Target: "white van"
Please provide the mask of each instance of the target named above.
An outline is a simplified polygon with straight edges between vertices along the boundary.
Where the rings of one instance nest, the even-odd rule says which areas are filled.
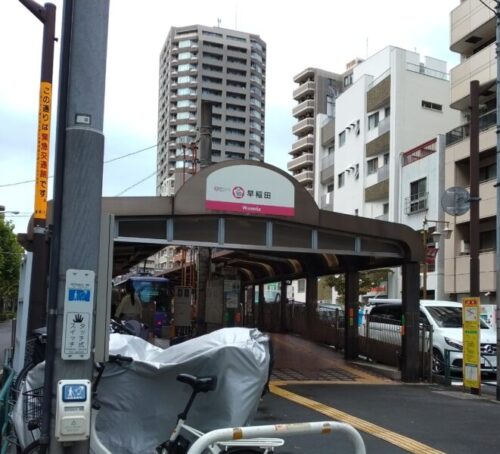
[[[444,367],[445,350],[450,350],[450,366],[452,371],[461,371],[463,357],[462,304],[457,302],[432,300],[420,300],[420,323],[433,326],[433,373],[443,373]],[[390,339],[389,343],[401,342],[401,336],[386,337],[386,333],[398,331],[402,318],[402,305],[401,300],[393,299],[383,299],[371,298],[365,308],[359,331],[360,335],[366,335],[366,315],[370,315],[370,325],[367,337],[379,340]],[[496,331],[481,319],[480,323],[481,361],[481,368],[483,372],[496,372],[496,346],[497,340]]]

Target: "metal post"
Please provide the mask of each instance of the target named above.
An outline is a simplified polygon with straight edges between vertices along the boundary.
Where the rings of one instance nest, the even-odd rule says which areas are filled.
[[[471,110],[470,131],[470,197],[472,201],[470,208],[470,296],[479,297],[480,286],[479,283],[479,205],[478,201],[479,195],[479,81],[473,80],[470,84]]]
[[[423,236],[424,255],[423,272],[423,299],[426,300],[427,298],[427,274],[428,270],[427,257],[427,224],[425,220],[424,219],[423,226],[423,232],[422,236]]]
[[[402,276],[403,280],[403,292],[402,349],[401,377],[404,382],[417,382],[419,377],[418,356],[418,350],[419,346],[418,339],[419,305],[419,289],[420,285],[419,280],[420,275],[419,270],[419,264],[415,262],[404,263]]]
[[[348,360],[356,359],[358,356],[358,321],[359,299],[359,272],[353,271],[348,271],[345,275],[345,333],[344,331],[345,340],[344,357]]]
[[[48,252],[46,237],[46,220],[50,139],[53,67],[55,32],[56,6],[47,2],[43,7],[33,0],[19,0],[22,4],[34,14],[43,24],[43,36],[39,104],[39,112],[37,146],[36,182],[35,187],[35,204],[33,234],[33,261],[27,333],[46,324],[46,307]]]

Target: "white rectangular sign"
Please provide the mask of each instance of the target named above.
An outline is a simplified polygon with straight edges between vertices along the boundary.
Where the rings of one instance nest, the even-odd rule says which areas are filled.
[[[66,281],[64,299],[63,334],[61,354],[62,359],[67,360],[85,360],[90,358],[91,348],[92,344],[91,340],[94,302],[95,272],[90,270],[84,270],[68,269],[66,273]]]

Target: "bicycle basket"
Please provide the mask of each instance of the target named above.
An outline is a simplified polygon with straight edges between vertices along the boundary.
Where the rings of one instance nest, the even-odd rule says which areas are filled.
[[[23,392],[23,416],[24,422],[30,422],[36,420],[40,420],[42,416],[43,390],[43,386],[39,388],[36,388],[29,391]]]

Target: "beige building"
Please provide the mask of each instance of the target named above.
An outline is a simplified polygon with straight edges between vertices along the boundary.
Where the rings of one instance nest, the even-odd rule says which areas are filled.
[[[478,80],[482,88],[490,86],[489,91],[483,92],[480,101],[480,135],[479,139],[480,155],[479,173],[480,217],[480,240],[479,245],[481,303],[494,303],[496,299],[496,187],[496,99],[495,14],[479,0],[464,0],[451,13],[451,37],[450,48],[461,55],[461,63],[451,70],[451,107],[462,111],[463,124],[446,134],[445,173],[445,188],[459,186],[470,190],[469,175],[470,166],[469,113],[471,81]],[[445,243],[445,292],[458,298],[470,292],[470,266],[469,241],[470,211],[458,217],[447,216],[446,219],[453,230],[452,238]],[[497,4],[492,0],[483,1],[494,10]]]

